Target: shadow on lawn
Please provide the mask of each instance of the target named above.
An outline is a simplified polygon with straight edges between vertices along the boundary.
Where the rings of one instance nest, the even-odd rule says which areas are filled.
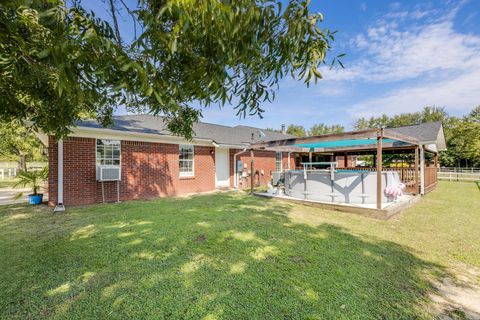
[[[146,202],[135,202],[70,210],[65,216],[43,217],[42,223],[55,223],[58,227],[38,236],[43,242],[12,251],[11,263],[22,261],[21,266],[30,270],[9,275],[11,284],[3,284],[6,293],[2,300],[3,317],[40,317],[61,316],[77,318],[98,317],[133,318],[204,318],[236,318],[278,319],[329,318],[399,319],[428,317],[424,308],[433,289],[427,278],[438,278],[446,274],[441,267],[420,260],[403,247],[391,242],[356,236],[334,225],[325,224],[315,227],[294,223],[288,218],[289,206],[260,199],[227,193],[183,199],[168,199]]]

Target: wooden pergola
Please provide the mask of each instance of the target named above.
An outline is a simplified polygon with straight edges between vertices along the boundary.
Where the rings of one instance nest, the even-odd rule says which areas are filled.
[[[392,171],[393,168],[383,168],[382,163],[384,153],[414,153],[415,162],[413,194],[426,193],[425,182],[425,151],[433,153],[436,168],[438,161],[438,155],[436,151],[430,150],[417,139],[413,137],[402,134],[386,128],[380,129],[374,129],[332,134],[317,136],[296,138],[256,143],[251,145],[251,150],[264,150],[279,151],[291,153],[305,153],[330,154],[335,156],[340,155],[358,155],[373,154],[376,158],[374,171],[380,173],[385,169]],[[381,209],[382,201],[382,175],[377,173],[377,188],[376,203],[377,209]],[[435,173],[434,183],[436,184],[436,170]]]

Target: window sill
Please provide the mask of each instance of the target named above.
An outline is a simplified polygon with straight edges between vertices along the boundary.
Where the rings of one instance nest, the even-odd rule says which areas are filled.
[[[188,180],[195,179],[195,176],[193,175],[186,175],[184,176],[180,175],[179,178],[181,180]]]

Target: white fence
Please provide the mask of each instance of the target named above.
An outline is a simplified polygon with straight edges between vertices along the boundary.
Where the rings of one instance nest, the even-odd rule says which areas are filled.
[[[439,172],[451,172],[470,173],[480,173],[480,168],[476,167],[440,167],[438,171]]]
[[[19,165],[15,162],[0,162],[0,181],[3,180],[13,179],[17,176],[18,170],[17,166]],[[27,169],[30,170],[39,170],[43,168],[47,165],[47,163],[37,162],[30,162],[28,163],[27,164]]]
[[[438,180],[457,181],[468,181],[472,182],[476,181],[480,181],[480,171],[474,172],[456,172],[452,171],[446,172],[438,171],[437,176]]]
[[[11,179],[15,178],[17,174],[17,168],[0,168],[0,180],[4,180]]]

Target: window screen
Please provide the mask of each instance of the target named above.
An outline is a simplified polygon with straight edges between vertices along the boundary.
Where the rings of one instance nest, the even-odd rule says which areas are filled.
[[[120,141],[114,140],[98,139],[96,147],[96,161],[97,165],[106,166],[120,166],[120,156],[121,148]]]
[[[193,176],[194,174],[194,146],[192,145],[180,145],[179,148],[179,166],[180,176]]]

